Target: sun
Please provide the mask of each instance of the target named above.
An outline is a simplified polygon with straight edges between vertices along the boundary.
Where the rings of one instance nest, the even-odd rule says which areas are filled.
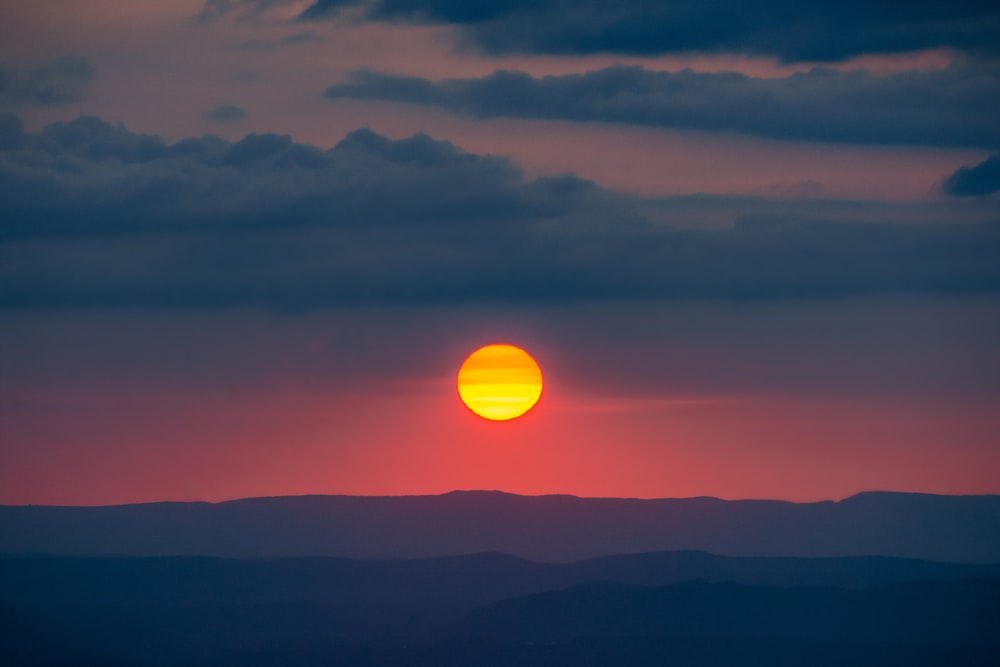
[[[505,421],[519,417],[532,408],[539,400],[543,384],[541,369],[535,360],[521,348],[506,344],[494,344],[479,348],[466,359],[460,368],[457,379],[458,393],[465,405],[476,414],[488,420]]]

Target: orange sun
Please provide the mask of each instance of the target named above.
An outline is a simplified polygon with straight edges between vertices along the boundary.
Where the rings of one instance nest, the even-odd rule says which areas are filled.
[[[468,408],[481,417],[496,421],[506,421],[523,415],[537,403],[542,391],[542,374],[539,366],[527,352],[515,346],[504,344],[496,344],[482,347],[471,354],[463,363],[457,376],[457,387],[461,399]]]

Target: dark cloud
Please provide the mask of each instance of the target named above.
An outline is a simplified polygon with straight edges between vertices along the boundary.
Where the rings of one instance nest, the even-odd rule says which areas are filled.
[[[986,0],[959,0],[945,3],[932,0],[844,0],[840,2],[803,2],[799,0],[769,0],[753,3],[730,0],[511,0],[356,0],[317,0],[301,14],[307,21],[335,17],[346,6],[362,6],[369,20],[430,22],[457,25],[469,43],[492,53],[583,54],[605,52],[646,55],[705,51],[773,56],[785,61],[834,61],[869,53],[897,53],[939,48],[996,55],[1000,52],[1000,4]],[[260,1],[228,4],[264,4]]]
[[[37,156],[54,161],[46,165],[31,165],[42,167],[54,167],[65,170],[72,178],[86,178],[86,165],[113,162],[124,165],[151,161],[163,156],[167,146],[158,136],[133,133],[122,124],[112,125],[96,117],[81,117],[74,121],[50,124],[39,134],[24,138],[28,141],[21,155],[13,154],[12,158]],[[80,160],[77,164],[70,163],[74,159]]]
[[[79,101],[83,98],[85,88],[93,78],[93,69],[87,59],[74,56],[63,56],[28,70],[12,68],[0,68],[0,101],[16,104],[30,104],[49,105],[62,104]]]
[[[221,123],[229,123],[244,120],[247,116],[246,111],[238,106],[230,104],[221,104],[210,110],[203,115],[210,120]]]
[[[618,66],[586,73],[536,78],[524,73],[501,71],[480,79],[451,79],[435,82],[426,79],[363,71],[355,72],[349,82],[331,86],[324,94],[329,98],[377,99],[430,105],[483,118],[507,116],[590,122],[615,122],[664,127],[738,132],[775,138],[836,142],[957,146],[1000,146],[1000,127],[995,110],[1000,107],[1000,69],[967,63],[938,71],[906,72],[880,77],[865,71],[841,72],[820,67],[783,78],[755,78],[737,73],[660,72],[637,67]]]
[[[980,196],[987,195],[1000,191],[1000,154],[991,156],[977,165],[971,167],[967,166],[961,167],[945,180],[943,187],[944,192],[953,196]]]
[[[128,306],[206,308],[245,306],[287,311],[348,304],[545,303],[613,300],[709,298],[751,300],[887,293],[976,293],[1000,291],[1000,224],[923,224],[855,223],[772,216],[742,217],[732,229],[679,229],[643,218],[639,200],[605,191],[573,176],[528,179],[506,159],[465,153],[452,145],[421,134],[399,141],[359,129],[327,151],[274,134],[252,135],[234,143],[210,136],[169,143],[91,118],[48,126],[40,134],[19,134],[17,145],[0,152],[0,304],[25,308]]]

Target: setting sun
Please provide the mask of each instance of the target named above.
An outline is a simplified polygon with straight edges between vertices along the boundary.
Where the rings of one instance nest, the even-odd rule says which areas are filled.
[[[542,389],[542,375],[539,366],[527,352],[515,346],[504,344],[496,344],[482,347],[471,354],[463,363],[458,373],[457,384],[459,395],[467,407],[481,417],[496,421],[506,421],[523,415],[538,402]]]

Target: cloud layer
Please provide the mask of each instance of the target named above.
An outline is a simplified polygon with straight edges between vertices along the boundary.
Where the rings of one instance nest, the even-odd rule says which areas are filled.
[[[525,73],[500,71],[483,78],[434,81],[362,70],[355,72],[349,82],[331,86],[324,94],[329,98],[377,99],[437,106],[453,112],[484,118],[497,117],[545,118],[583,122],[613,122],[662,127],[738,132],[774,138],[835,142],[991,147],[1000,145],[1000,125],[996,121],[996,109],[1000,107],[1000,70],[983,65],[964,64],[937,71],[899,73],[882,77],[863,71],[843,72],[821,68],[783,78],[755,78],[737,73],[660,72],[637,67],[616,66],[579,75],[533,77]]]
[[[731,230],[681,230],[642,218],[637,200],[608,192],[572,176],[528,179],[506,159],[465,153],[449,143],[418,134],[398,142],[365,130],[354,131],[331,150],[294,142],[286,135],[254,134],[234,143],[214,137],[191,138],[171,144],[92,117],[49,126],[38,134],[24,134],[15,121],[4,120],[0,156],[0,305],[23,308],[128,306],[202,308],[245,306],[284,311],[359,304],[528,303],[687,298],[766,299],[883,293],[975,293],[1000,290],[1000,224],[922,224],[856,223],[768,217],[743,217]]]
[[[573,0],[480,0],[316,0],[301,14],[305,20],[337,17],[345,7],[361,7],[368,20],[428,22],[459,26],[467,42],[490,53],[585,54],[602,52],[645,55],[699,51],[773,56],[784,61],[836,61],[863,54],[897,53],[939,48],[994,55],[1000,53],[1000,8],[994,3],[977,0],[957,0],[949,3],[904,0],[821,2],[782,0],[746,3],[727,0],[594,0],[586,3]],[[282,0],[245,0],[241,2],[210,0],[205,15],[239,8],[264,11]]]

